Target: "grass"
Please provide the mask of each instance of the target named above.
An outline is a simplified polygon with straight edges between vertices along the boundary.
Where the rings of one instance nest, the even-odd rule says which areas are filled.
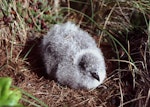
[[[0,59],[3,59],[0,63],[0,76],[9,76],[14,79],[14,84],[22,90],[23,96],[21,102],[26,106],[33,106],[37,107],[42,106],[82,106],[86,104],[88,106],[121,106],[119,107],[128,106],[145,107],[149,105],[149,94],[150,90],[149,69],[150,69],[149,52],[150,44],[148,40],[150,37],[150,24],[149,20],[150,10],[150,4],[149,0],[142,1],[136,0],[122,2],[106,0],[86,0],[82,1],[76,0],[71,0],[59,2],[55,1],[41,0],[24,1],[20,0],[16,1],[12,0],[1,0],[0,3],[0,52],[2,52]],[[41,74],[43,67],[38,57],[38,50],[36,49],[40,43],[39,39],[45,34],[53,24],[64,22],[68,20],[73,21],[80,25],[85,30],[92,34],[97,42],[99,47],[103,48],[104,54],[106,58],[106,62],[108,65],[108,72],[107,70],[108,77],[104,83],[100,88],[91,91],[79,90],[75,90],[60,86],[56,83],[48,80],[45,76]]]
[[[48,107],[48,105],[47,105],[43,102],[39,100],[39,99],[28,93],[23,90],[20,89],[14,86],[12,86],[20,90],[23,95],[27,96],[27,97],[32,99],[36,101],[37,102],[32,102],[28,99],[27,99],[24,97],[20,98],[22,99],[22,101],[26,102],[35,107],[42,107],[40,106],[44,107]]]

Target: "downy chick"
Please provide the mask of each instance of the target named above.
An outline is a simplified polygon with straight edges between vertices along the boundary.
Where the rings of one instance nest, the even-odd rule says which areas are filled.
[[[57,24],[53,27],[50,30],[44,37],[42,41],[41,47],[41,51],[47,74],[52,78],[59,82],[60,84],[69,86],[69,87],[77,89],[93,89],[97,87],[102,83],[106,76],[106,68],[104,59],[103,55],[101,51],[97,46],[94,40],[88,33],[84,31],[73,23],[71,22],[66,22],[68,23],[61,24]]]

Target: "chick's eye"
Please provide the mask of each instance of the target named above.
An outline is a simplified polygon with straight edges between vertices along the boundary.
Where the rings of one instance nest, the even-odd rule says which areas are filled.
[[[79,64],[79,67],[84,70],[86,69],[86,67],[85,63],[81,61]]]

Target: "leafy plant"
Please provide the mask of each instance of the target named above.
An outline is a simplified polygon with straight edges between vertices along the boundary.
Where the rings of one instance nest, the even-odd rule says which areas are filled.
[[[7,77],[1,77],[0,80],[0,107],[8,106],[6,107],[11,106],[19,106],[19,107],[23,105],[19,104],[19,101],[21,97],[21,92],[19,90],[15,89],[11,89],[10,86],[12,82],[12,79]]]

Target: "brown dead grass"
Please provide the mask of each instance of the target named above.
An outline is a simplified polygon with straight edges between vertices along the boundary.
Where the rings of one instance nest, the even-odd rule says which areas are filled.
[[[130,28],[130,14],[133,8],[131,8],[129,4],[117,4],[111,3],[105,4],[104,2],[100,2],[96,0],[93,0],[93,3],[99,3],[99,5],[94,7],[94,12],[100,8],[100,13],[96,15],[94,20],[103,28],[106,29],[124,45],[129,52],[131,52],[132,57],[137,64],[135,65],[139,68],[136,74],[136,78],[133,78],[134,70],[130,64],[121,63],[120,68],[118,67],[118,63],[108,59],[116,59],[116,54],[113,47],[111,40],[105,32],[101,33],[97,32],[97,27],[89,22],[86,17],[75,12],[71,12],[65,13],[67,18],[64,20],[74,20],[80,24],[81,24],[84,29],[91,33],[97,42],[103,41],[100,46],[105,56],[107,65],[107,77],[104,83],[98,88],[94,90],[76,90],[61,86],[53,80],[49,80],[46,74],[41,58],[39,54],[39,45],[43,36],[43,32],[38,32],[33,30],[34,23],[26,24],[21,27],[18,23],[21,19],[19,21],[19,16],[15,19],[13,19],[15,23],[12,28],[12,22],[6,23],[7,21],[1,19],[0,26],[0,77],[11,77],[13,80],[13,84],[31,94],[42,101],[50,107],[56,107],[60,106],[65,107],[97,107],[95,106],[104,107],[127,107],[131,106],[142,107],[148,107],[149,103],[150,90],[150,75],[149,71],[150,67],[150,61],[145,59],[149,59],[149,54],[147,51],[147,33],[139,33],[138,38],[136,35],[137,32],[132,32],[130,35],[129,41],[125,41],[124,36],[116,31],[121,31],[125,28]],[[91,16],[91,12],[89,8],[83,4],[74,9],[79,10],[83,7],[81,11],[90,16]],[[129,61],[128,57],[119,45],[118,47],[119,53],[121,60]],[[38,104],[38,102],[33,99],[23,95],[23,98],[27,99],[33,103]],[[21,100],[25,107],[26,106],[32,107],[32,104]],[[70,6],[74,7],[72,3],[67,5],[68,7]],[[97,35],[105,37],[100,39]],[[62,6],[67,6],[63,2]],[[134,82],[137,82],[134,88]],[[46,32],[49,29],[45,28]],[[3,18],[7,18],[5,15]],[[108,41],[104,40],[107,39]]]

